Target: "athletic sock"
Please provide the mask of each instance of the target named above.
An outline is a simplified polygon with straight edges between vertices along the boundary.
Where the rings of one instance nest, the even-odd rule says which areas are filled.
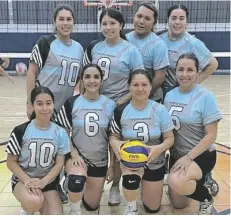
[[[196,200],[200,202],[204,202],[207,198],[208,201],[211,201],[212,200],[212,196],[210,194],[208,189],[206,189],[208,188],[202,185],[197,183],[196,186],[196,188],[194,192],[190,195],[185,195],[188,197],[192,199]]]

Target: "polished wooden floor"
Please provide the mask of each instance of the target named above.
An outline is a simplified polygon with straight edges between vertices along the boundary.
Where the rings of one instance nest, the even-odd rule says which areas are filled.
[[[219,184],[220,190],[219,194],[216,196],[214,205],[213,214],[230,214],[230,150],[226,147],[230,147],[230,76],[220,76],[216,75],[209,78],[203,85],[215,93],[220,108],[223,114],[223,118],[219,124],[219,130],[217,140],[217,150],[218,150],[224,153],[218,153],[218,158],[216,166],[213,172],[213,176]],[[27,120],[25,113],[26,105],[25,77],[14,77],[14,85],[10,84],[5,77],[0,77],[0,143],[6,141],[13,127]],[[20,210],[20,205],[11,192],[10,178],[11,174],[7,168],[5,163],[0,163],[0,214],[5,215],[12,215],[19,214]],[[173,208],[169,199],[166,186],[165,185],[161,209],[158,214],[163,215],[171,215],[175,214],[182,215],[194,215],[198,213],[198,202],[191,200],[190,205],[181,211]],[[116,215],[123,214],[125,203],[123,196],[121,194],[122,201],[120,205],[116,207],[110,207],[107,205],[109,186],[105,186],[104,192],[103,194],[99,211],[92,213],[95,214],[106,215],[111,214]],[[0,161],[5,159],[6,155],[4,151],[5,146],[0,146]],[[144,210],[140,198],[138,201],[139,209],[138,214],[147,214]],[[68,204],[64,205],[64,214],[68,214],[70,206]],[[88,212],[83,209],[83,214],[93,214]],[[219,144],[225,145],[221,147]]]

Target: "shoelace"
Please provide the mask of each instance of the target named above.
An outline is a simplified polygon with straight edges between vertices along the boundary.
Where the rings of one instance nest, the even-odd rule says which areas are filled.
[[[201,203],[200,206],[200,208],[199,213],[202,214],[207,214],[207,211],[208,207],[212,204],[210,202],[206,200],[206,201]]]
[[[132,215],[136,215],[135,214],[137,210],[131,210],[131,206],[126,206],[125,213],[125,214],[132,213]]]

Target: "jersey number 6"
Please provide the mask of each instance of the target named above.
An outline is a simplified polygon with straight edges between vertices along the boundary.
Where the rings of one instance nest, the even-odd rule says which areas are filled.
[[[87,113],[84,118],[84,123],[85,133],[90,137],[92,137],[98,134],[99,129],[99,125],[95,122],[98,121],[99,121],[99,116],[95,113]]]

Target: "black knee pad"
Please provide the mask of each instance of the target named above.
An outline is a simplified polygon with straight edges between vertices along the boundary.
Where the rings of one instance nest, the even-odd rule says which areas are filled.
[[[160,209],[160,206],[158,209],[154,210],[153,210],[149,208],[143,203],[144,208],[147,213],[153,213],[151,214],[156,213],[158,213]]]
[[[93,208],[85,201],[84,196],[82,198],[82,203],[86,210],[89,211],[95,211],[99,208],[99,204],[97,207]]]
[[[74,193],[78,193],[83,191],[86,180],[86,176],[78,175],[74,175],[72,174],[68,176],[68,189],[69,191]]]
[[[139,176],[135,174],[131,174],[129,175],[125,175],[123,176],[122,185],[125,189],[130,190],[137,190],[139,187],[141,179],[140,176]]]

